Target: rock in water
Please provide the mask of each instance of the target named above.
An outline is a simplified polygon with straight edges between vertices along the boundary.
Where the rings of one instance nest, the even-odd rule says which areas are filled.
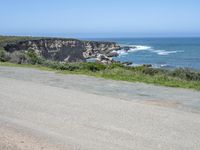
[[[118,56],[118,53],[114,53],[113,51],[116,51],[121,49],[121,48],[117,43],[113,42],[107,42],[91,41],[83,41],[85,46],[85,50],[84,54],[83,54],[85,58],[97,58],[98,55],[101,54],[105,55],[109,57],[114,57]]]
[[[97,57],[96,61],[105,65],[109,65],[115,62],[112,58],[105,56],[107,55],[99,54]]]
[[[125,66],[129,66],[133,64],[133,62],[127,61],[128,62],[123,62],[121,63]]]

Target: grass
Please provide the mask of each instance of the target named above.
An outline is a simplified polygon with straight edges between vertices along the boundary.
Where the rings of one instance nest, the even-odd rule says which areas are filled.
[[[48,65],[42,65],[20,64],[16,64],[5,62],[1,62],[0,64],[1,66],[18,67],[32,68],[41,70],[50,71],[54,71],[59,73],[68,74],[78,74],[91,76],[104,78],[107,79],[118,80],[122,81],[135,82],[141,82],[151,84],[166,86],[171,87],[175,87],[191,89],[200,90],[200,75],[198,72],[188,71],[190,70],[179,69],[171,71],[169,70],[155,69],[144,67],[125,67],[119,64],[114,64],[110,66],[105,66],[100,64],[94,63],[73,63],[61,64],[54,62],[48,63]],[[192,74],[195,78],[193,79],[190,77],[186,75],[188,74]],[[175,74],[178,72],[180,74]]]
[[[39,65],[25,64],[18,64],[7,62],[0,62],[0,66],[11,67],[19,67],[26,68],[30,68],[46,71],[56,71],[56,70],[51,68]]]

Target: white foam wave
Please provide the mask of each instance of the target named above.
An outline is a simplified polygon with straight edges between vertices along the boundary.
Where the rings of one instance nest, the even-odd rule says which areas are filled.
[[[155,68],[163,68],[170,67],[170,65],[168,64],[152,64],[152,67]]]
[[[159,66],[164,67],[168,67],[170,65],[166,64],[162,64]]]
[[[159,50],[152,50],[152,52],[156,53],[156,54],[165,56],[171,54],[179,53],[180,52],[184,52],[182,51],[173,51]]]
[[[153,48],[149,46],[137,45],[130,45],[131,50],[137,51],[142,50],[148,50]]]
[[[142,51],[149,51],[155,53],[159,55],[165,56],[171,54],[179,53],[180,52],[185,52],[183,51],[172,51],[160,50],[156,50],[153,48],[149,46],[141,45],[128,45],[129,49],[130,50],[122,49],[118,51],[113,51],[116,52],[121,56],[122,55],[126,55],[133,52]],[[126,47],[125,45],[124,47]]]
[[[128,50],[122,49],[118,51],[113,51],[116,52],[120,55],[127,55],[128,53],[140,51],[149,50],[152,48],[148,46],[138,45],[130,45],[127,47],[131,48]]]

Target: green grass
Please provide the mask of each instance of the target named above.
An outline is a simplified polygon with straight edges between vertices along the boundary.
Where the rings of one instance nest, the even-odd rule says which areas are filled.
[[[30,68],[46,71],[56,71],[56,70],[51,68],[39,65],[25,64],[18,64],[7,62],[0,62],[0,66],[11,67],[19,67],[26,68]]]
[[[45,65],[39,65],[21,64],[16,64],[5,62],[1,62],[0,64],[1,66],[18,67],[22,67],[31,68],[48,71],[54,71],[59,73],[68,74],[78,74],[91,76],[104,78],[107,79],[118,80],[122,81],[135,82],[141,82],[145,83],[165,86],[172,87],[176,87],[200,90],[200,75],[198,72],[188,71],[190,70],[179,69],[171,71],[169,70],[155,69],[144,67],[125,67],[119,64],[114,64],[110,66],[105,66],[100,64],[94,63],[73,63],[61,64],[54,62],[49,63]],[[191,74],[195,77],[194,79],[189,76]]]

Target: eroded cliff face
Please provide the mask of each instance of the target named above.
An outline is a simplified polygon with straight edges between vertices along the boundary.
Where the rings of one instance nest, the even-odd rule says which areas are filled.
[[[6,51],[11,52],[22,50],[28,50],[32,49],[42,56],[47,59],[59,61],[67,61],[71,62],[78,61],[83,61],[87,60],[83,57],[84,48],[84,44],[81,41],[73,39],[42,39],[38,40],[34,40],[22,41],[12,44],[8,44],[4,47]]]
[[[107,57],[117,56],[117,53],[112,52],[115,51],[116,51],[121,49],[119,45],[117,43],[113,42],[106,42],[90,41],[84,41],[85,51],[83,54],[85,58],[96,58],[99,54],[103,54],[109,56]]]
[[[119,50],[120,46],[117,44],[113,42],[106,42],[86,41],[82,41],[74,39],[63,39],[51,38],[49,39],[43,39],[33,40],[21,41],[11,44],[7,44],[4,48],[6,51],[11,52],[23,50],[25,51],[30,49],[34,50],[40,55],[47,59],[58,61],[64,61],[73,62],[82,61],[86,61],[86,58],[94,58],[98,56],[99,54],[103,54],[109,57],[110,57],[114,55],[117,55],[112,52],[115,50]]]

